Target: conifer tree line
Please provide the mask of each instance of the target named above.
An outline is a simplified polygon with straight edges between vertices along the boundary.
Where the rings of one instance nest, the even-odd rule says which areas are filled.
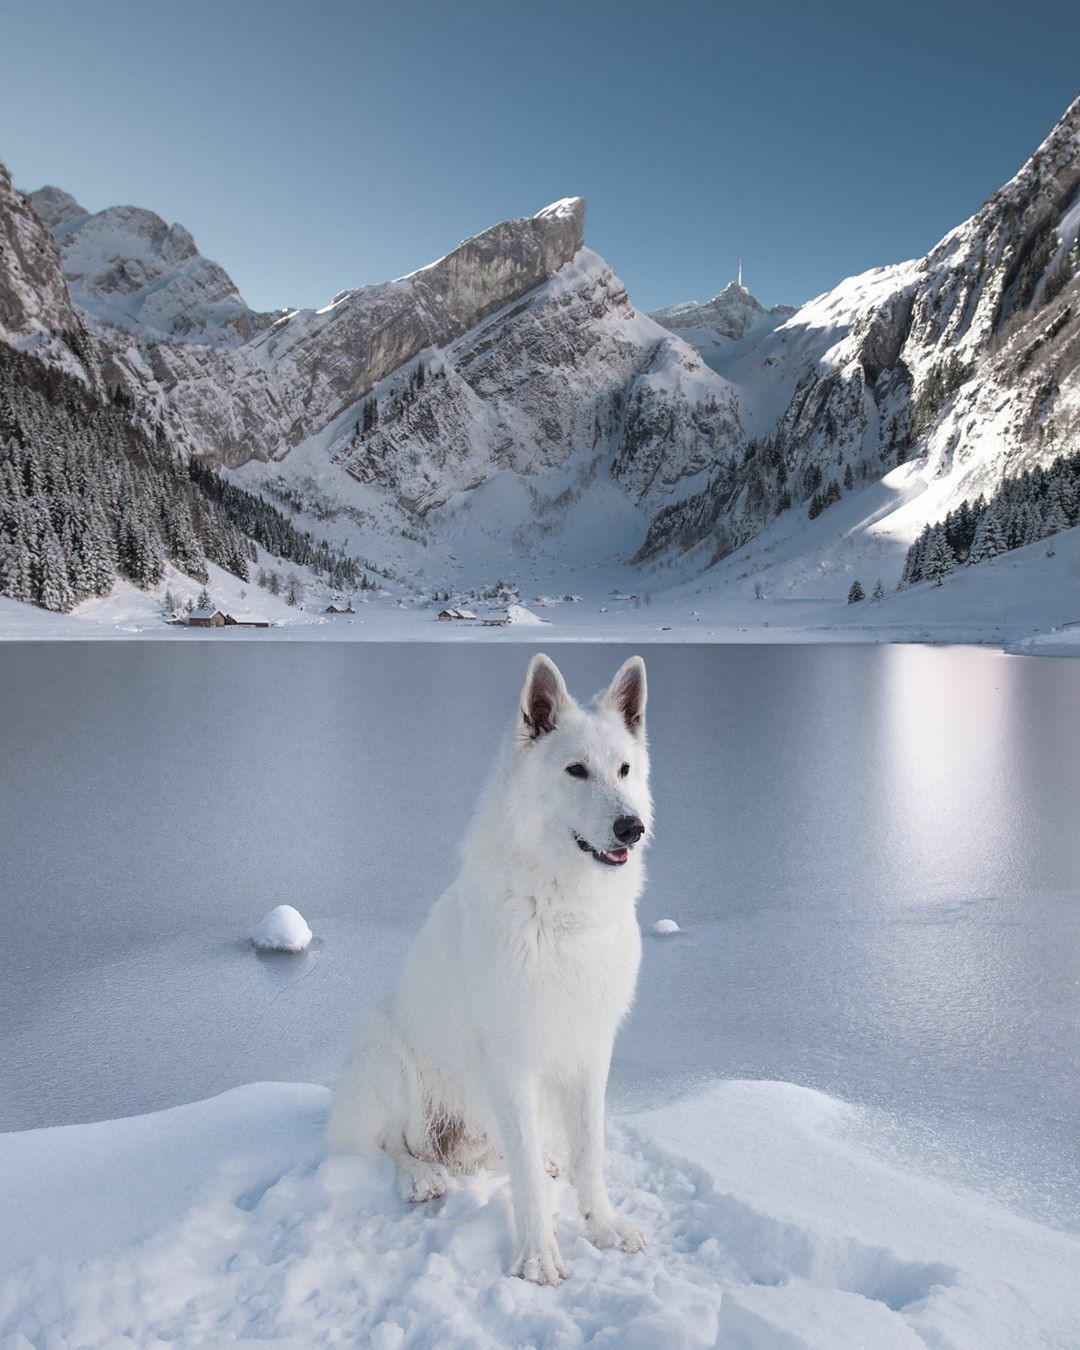
[[[178,462],[165,441],[134,424],[128,400],[103,401],[76,378],[0,343],[0,593],[63,613],[90,596],[109,594],[118,575],[146,588],[160,582],[167,561],[200,582],[208,581],[208,559],[248,581],[257,541],[278,555],[328,572],[333,584],[354,584],[360,573],[356,563],[295,530],[275,507],[228,484],[196,461],[197,471]]]
[[[261,498],[226,481],[211,467],[193,455],[189,461],[188,470],[191,481],[224,518],[273,555],[307,567],[327,577],[331,586],[338,589],[358,588],[365,589],[371,586],[358,563],[341,551],[313,538],[309,533],[298,531],[278,509]]]
[[[974,501],[967,500],[934,525],[927,525],[908,551],[898,589],[926,580],[940,582],[960,565],[986,562],[999,554],[1045,538],[1080,522],[1080,452],[1059,456],[1049,466],[1034,468],[1002,483],[988,500],[982,494]]]

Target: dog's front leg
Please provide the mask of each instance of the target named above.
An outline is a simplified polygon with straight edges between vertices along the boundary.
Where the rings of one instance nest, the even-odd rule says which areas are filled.
[[[634,1252],[643,1250],[646,1244],[645,1236],[636,1226],[616,1214],[609,1198],[604,1175],[605,1099],[608,1059],[606,1055],[602,1060],[588,1067],[571,1079],[564,1089],[565,1120],[570,1152],[572,1178],[589,1240],[596,1246]]]
[[[515,1220],[517,1249],[508,1273],[541,1284],[557,1285],[568,1273],[557,1247],[550,1207],[550,1184],[541,1137],[539,1084],[531,1080],[495,1085],[491,1093],[509,1171]]]

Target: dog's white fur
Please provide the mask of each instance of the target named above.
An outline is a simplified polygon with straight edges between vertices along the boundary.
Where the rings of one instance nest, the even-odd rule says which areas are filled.
[[[496,1142],[505,1157],[511,1180],[517,1243],[509,1273],[553,1285],[567,1274],[555,1240],[547,1172],[556,1170],[545,1147],[552,1113],[563,1127],[570,1170],[589,1238],[599,1246],[635,1251],[645,1247],[642,1232],[615,1214],[603,1179],[604,1099],[614,1035],[632,1000],[642,945],[634,907],[644,882],[642,851],[652,820],[644,718],[646,687],[644,662],[635,656],[622,665],[609,688],[585,708],[572,699],[554,662],[539,654],[530,663],[513,733],[465,840],[460,876],[434,905],[411,950],[397,993],[363,1020],[336,1095],[328,1133],[332,1145],[357,1150],[383,1149],[393,1160],[403,1198],[422,1201],[443,1194],[448,1173],[465,1173],[494,1160]],[[646,833],[622,865],[611,866],[579,846],[575,835],[600,852],[618,848],[612,825],[618,817],[638,817]],[[587,779],[566,773],[570,764],[586,766]]]

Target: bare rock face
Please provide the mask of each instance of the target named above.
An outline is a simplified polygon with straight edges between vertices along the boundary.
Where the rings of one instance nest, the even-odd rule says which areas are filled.
[[[6,167],[0,164],[0,337],[16,345],[26,346],[81,327],[70,301],[61,271],[59,254],[56,245],[27,200],[13,185]]]

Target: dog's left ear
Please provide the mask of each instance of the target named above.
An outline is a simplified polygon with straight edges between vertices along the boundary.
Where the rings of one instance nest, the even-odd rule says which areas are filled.
[[[632,656],[621,666],[603,697],[602,704],[618,712],[628,729],[637,736],[644,733],[647,687],[645,663],[640,656]]]

